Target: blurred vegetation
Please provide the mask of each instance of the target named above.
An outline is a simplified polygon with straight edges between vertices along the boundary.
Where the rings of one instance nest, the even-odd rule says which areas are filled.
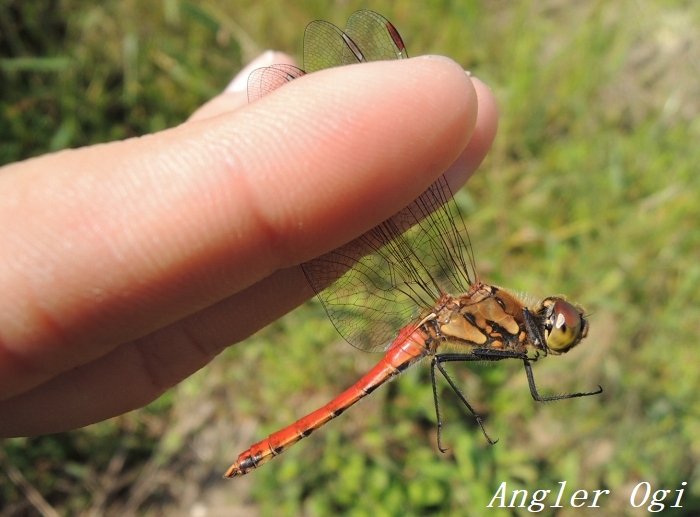
[[[104,1],[0,1],[0,164],[56,150],[144,134],[180,123],[198,106],[222,90],[239,68],[266,47],[300,55],[304,25],[320,17],[342,26],[350,13],[366,6],[386,16],[399,28],[411,55],[438,53],[452,57],[492,87],[502,109],[499,136],[485,164],[458,198],[466,215],[481,275],[490,282],[543,296],[563,291],[590,311],[591,336],[571,354],[534,365],[543,393],[606,388],[602,396],[542,405],[532,402],[521,364],[452,365],[451,371],[483,416],[489,433],[501,441],[490,447],[453,395],[441,384],[447,454],[438,453],[428,368],[415,368],[265,467],[239,480],[220,480],[220,475],[245,447],[331,399],[372,366],[379,356],[358,352],[338,338],[318,302],[310,302],[226,353],[147,408],[78,431],[45,437],[5,440],[0,451],[0,516],[49,515],[193,515],[506,516],[527,514],[526,508],[485,508],[502,482],[512,489],[559,491],[559,481],[568,481],[566,501],[576,489],[609,489],[599,509],[545,508],[542,515],[641,515],[647,508],[632,509],[629,494],[640,480],[670,491],[669,506],[683,481],[688,481],[678,516],[700,513],[700,235],[700,91],[700,4],[690,1],[440,1],[312,2]]]

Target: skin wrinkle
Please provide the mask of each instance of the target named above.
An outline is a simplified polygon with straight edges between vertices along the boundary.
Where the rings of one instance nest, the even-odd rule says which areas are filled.
[[[200,352],[201,355],[206,359],[205,364],[214,357],[222,350],[217,346],[207,346],[206,342],[212,343],[206,340],[198,338],[195,333],[191,330],[187,324],[183,322],[181,325],[177,325],[176,329],[184,338],[186,342]]]
[[[110,354],[117,354],[122,356],[124,361],[129,364],[132,370],[132,376],[137,373],[132,369],[137,368],[144,372],[144,376],[154,388],[154,393],[158,396],[168,389],[166,383],[160,381],[160,376],[155,372],[162,371],[163,365],[152,365],[153,361],[149,360],[151,335],[137,340],[111,352]],[[144,389],[144,393],[150,390]],[[122,352],[121,348],[125,348]],[[141,377],[141,375],[136,376]]]
[[[73,343],[60,323],[41,302],[41,296],[37,293],[33,282],[27,281],[29,288],[24,292],[25,306],[31,309],[25,309],[24,314],[31,314],[27,319],[47,330],[55,346],[63,351],[61,357],[65,359],[72,358],[76,359],[80,356],[74,353]],[[15,363],[20,366],[27,376],[32,377],[41,376],[51,373],[55,367],[55,362],[51,357],[44,361],[28,360],[33,351],[31,347],[24,348],[10,347],[0,333],[0,348],[5,358],[10,357]]]
[[[39,283],[34,281],[37,277],[36,269],[30,274],[23,273],[29,269],[26,260],[21,267],[21,272],[16,273],[24,275],[27,280],[23,283],[27,288],[22,295],[25,300],[25,306],[32,307],[30,320],[34,322],[48,334],[56,344],[66,352],[72,344],[72,338],[69,338],[60,322],[49,308],[44,303],[44,293],[47,283],[52,285],[55,281],[55,276],[51,267],[43,276],[48,279]],[[43,239],[23,239],[20,244],[24,250],[31,249],[26,255],[33,256],[32,262],[45,262],[39,258],[49,255],[54,247],[49,244],[55,241],[55,235],[49,234]],[[45,369],[37,364],[36,367],[42,370]],[[40,248],[37,244],[47,243]],[[84,295],[84,290],[79,295]],[[70,304],[70,299],[65,301]]]
[[[173,382],[177,383],[187,377],[180,362],[174,361],[175,366],[180,365],[180,368],[169,366],[173,363],[172,359],[181,355],[180,351],[185,347],[188,351],[187,355],[190,359],[186,372],[193,365],[204,366],[221,351],[220,347],[214,347],[213,351],[203,345],[204,341],[197,338],[183,323],[170,330],[163,335],[159,335],[157,339],[161,341],[165,338],[169,340],[169,345],[167,351],[158,346],[154,346],[153,336],[149,335],[137,340],[133,344],[134,351],[140,360],[139,365],[144,372],[157,393],[161,394],[171,387]],[[192,349],[198,353],[198,358],[192,358]]]
[[[267,171],[283,168],[287,165],[286,154],[295,155],[297,168],[300,163],[309,163],[304,168],[314,171],[313,161],[304,158],[314,158],[315,152],[308,152],[303,156],[299,156],[301,150],[306,149],[313,145],[322,145],[320,136],[309,137],[308,141],[301,140],[298,134],[290,133],[286,125],[277,122],[278,117],[273,117],[270,124],[258,127],[262,132],[262,139],[281,142],[286,145],[275,148],[275,153],[254,154],[255,163],[242,167],[243,172],[239,173],[237,187],[246,187],[242,190],[247,193],[246,200],[255,200],[246,202],[248,219],[256,222],[256,234],[263,235],[262,243],[257,242],[255,254],[266,253],[278,260],[261,275],[266,276],[279,269],[299,264],[300,260],[292,258],[299,253],[293,248],[297,246],[296,240],[288,237],[290,233],[298,233],[299,228],[305,226],[303,216],[296,208],[300,203],[291,203],[283,215],[275,211],[278,220],[271,219],[267,207],[268,201],[266,193],[258,187],[254,187],[255,182],[260,182],[261,177],[256,174],[256,169]],[[286,180],[277,182],[286,193],[292,193],[292,197],[300,197],[293,194],[301,193],[305,196],[318,196],[318,191],[302,188],[303,182],[307,175],[298,173],[297,181]],[[279,178],[280,174],[267,172],[266,176]],[[247,287],[253,284],[238,284]],[[293,152],[294,147],[299,150]],[[234,145],[233,149],[239,148]]]
[[[223,189],[227,194],[226,199],[228,203],[236,203],[245,207],[244,211],[246,218],[246,228],[253,226],[256,237],[255,245],[247,253],[253,255],[264,255],[270,257],[279,257],[276,242],[283,238],[285,230],[269,220],[265,205],[255,193],[258,189],[251,184],[251,180],[255,180],[253,171],[255,164],[241,162],[238,152],[244,145],[239,138],[234,138],[235,143],[224,152],[226,163],[232,168],[230,172],[235,176],[235,189]],[[258,271],[256,262],[250,265],[255,268],[254,272],[240,272],[235,278],[236,289],[246,288],[255,283],[255,278],[267,276],[280,267],[289,258],[285,256],[283,260],[272,263],[262,271]],[[241,226],[240,221],[231,221],[226,225],[228,235],[233,236],[232,242],[237,246],[241,236]],[[247,277],[251,279],[248,283],[240,281],[241,277]],[[222,220],[226,222],[225,210],[222,210]],[[256,161],[260,161],[261,155],[255,152]]]
[[[244,170],[251,168],[247,165],[241,164],[236,153],[228,150],[237,150],[244,140],[245,134],[231,130],[230,145],[213,145],[214,137],[205,136],[203,139],[214,153],[223,153],[224,161],[230,170],[221,176],[228,178],[236,177],[236,202],[252,208],[256,203],[250,201],[240,202],[245,199],[252,199],[252,194],[244,196],[243,192],[251,193],[249,180],[250,175],[243,172],[232,172],[232,166]],[[259,227],[267,230],[267,238],[255,243],[261,253],[267,253],[274,257],[279,257],[279,250],[274,250],[275,254],[270,254],[277,243],[273,241],[279,241],[285,229],[275,230],[279,225],[274,224],[264,217],[253,217],[247,216],[247,220],[257,222]],[[258,275],[264,276],[279,268],[279,265],[290,261],[289,257],[284,257],[273,267],[267,268],[264,272],[254,271]],[[235,226],[225,225],[225,227],[229,227],[228,234],[234,236],[234,241],[240,237],[241,226],[240,221]],[[256,276],[246,273],[239,272],[233,282],[239,287],[247,285],[237,281],[240,276]],[[218,191],[233,192],[233,189],[216,186],[213,190]],[[260,209],[259,214],[266,215],[260,202]],[[221,131],[211,132],[216,136]],[[248,214],[252,213],[252,209],[247,209]],[[225,198],[221,204],[226,204]],[[274,234],[274,239],[269,236]]]
[[[188,348],[187,356],[191,358],[188,367],[194,364],[203,366],[220,353],[221,349],[218,345],[210,348],[203,344],[206,340],[197,338],[184,322],[160,334],[154,338],[159,342],[169,342],[166,346],[153,346],[155,342],[152,334],[136,341],[134,348],[141,360],[140,366],[145,371],[153,386],[157,388],[157,393],[164,393],[174,383],[188,377],[180,371],[184,368],[173,368],[168,366],[172,361],[173,356],[179,356],[182,349]],[[198,358],[192,359],[192,349],[197,352]],[[176,366],[181,364],[175,361]]]
[[[108,359],[115,360],[116,364],[122,363],[127,365],[128,375],[123,390],[138,394],[139,403],[146,404],[164,393],[168,388],[167,382],[160,382],[163,377],[156,373],[163,370],[162,365],[158,367],[148,359],[149,352],[148,339],[140,339],[115,349],[95,361],[101,362]],[[84,388],[91,381],[92,373],[89,369],[89,365],[84,365],[79,367],[78,375],[68,378],[63,374],[50,382],[56,385],[58,391],[76,391],[79,395],[80,406],[72,410],[73,418],[75,422],[71,425],[66,426],[66,430],[80,424],[81,405],[89,408],[100,396],[104,396],[105,386],[99,386],[97,393],[88,391]],[[138,390],[134,390],[132,380],[137,377],[141,383]],[[125,406],[123,401],[116,402],[122,405],[121,412],[126,412],[132,408]],[[104,414],[100,419],[107,418],[112,415]],[[149,383],[151,388],[144,384]]]
[[[166,363],[158,355],[153,353],[150,346],[150,339],[147,337],[137,340],[134,344],[134,350],[140,359],[140,366],[144,372],[147,379],[155,389],[155,393],[164,393],[169,387],[171,380],[180,376],[173,376],[171,370],[166,368]],[[199,349],[192,340],[191,343],[195,349]],[[182,337],[186,337],[184,333],[180,333]]]
[[[37,368],[33,362],[25,360],[21,354],[19,354],[5,344],[0,334],[0,360],[5,364],[13,364],[13,367],[22,371],[24,375],[30,375],[40,373],[42,373],[41,369]],[[0,400],[2,400],[1,396]]]
[[[65,331],[61,326],[60,322],[47,310],[42,305],[40,301],[36,300],[33,304],[34,310],[34,316],[32,319],[45,329],[47,329],[52,338],[52,343],[57,347],[61,349],[67,356],[74,355],[70,353],[72,349],[72,343]]]

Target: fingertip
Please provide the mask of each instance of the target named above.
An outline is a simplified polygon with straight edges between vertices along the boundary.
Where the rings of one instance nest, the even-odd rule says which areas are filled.
[[[491,148],[497,134],[499,113],[497,102],[490,87],[480,80],[465,71],[473,86],[478,104],[475,125],[468,144],[461,155],[445,174],[451,189],[454,193],[464,185],[481,164]]]
[[[484,137],[489,137],[492,143],[497,131],[498,125],[499,112],[497,102],[492,90],[488,85],[477,78],[470,75],[471,82],[474,86],[479,105],[479,109],[477,123]]]
[[[423,55],[411,59],[412,62],[421,63],[421,65],[432,67],[433,75],[436,81],[440,81],[440,85],[443,86],[443,82],[451,77],[458,82],[457,87],[466,90],[469,95],[469,100],[476,102],[476,97],[475,84],[471,81],[472,77],[469,71],[465,71],[459,63],[448,57],[440,55]]]

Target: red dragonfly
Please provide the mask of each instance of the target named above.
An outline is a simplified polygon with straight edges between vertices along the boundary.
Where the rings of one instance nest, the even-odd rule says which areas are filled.
[[[432,386],[438,426],[438,448],[445,453],[441,440],[442,426],[436,384],[436,369],[442,374],[461,401],[473,415],[489,443],[495,443],[485,431],[482,420],[443,366],[447,362],[523,360],[532,398],[544,402],[600,394],[602,390],[545,397],[538,393],[530,364],[548,355],[560,355],[574,348],[588,333],[588,324],[581,306],[567,302],[563,296],[552,296],[540,301],[512,291],[483,283],[477,276],[470,240],[445,178],[441,177],[408,207],[355,240],[327,254],[303,264],[302,268],[337,330],[350,344],[364,351],[383,351],[384,355],[377,365],[355,384],[326,405],[257,443],[241,454],[224,477],[243,476],[278,455],[417,362],[430,357]],[[328,22],[314,21],[306,29],[304,41],[304,62],[308,72],[339,65],[382,59],[399,59],[407,57],[403,41],[394,26],[379,14],[362,9],[351,16],[344,32]],[[295,67],[279,65],[254,71],[249,80],[248,95],[252,101],[306,72]]]

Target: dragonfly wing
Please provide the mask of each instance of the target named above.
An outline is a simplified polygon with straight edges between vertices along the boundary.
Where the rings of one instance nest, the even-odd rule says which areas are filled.
[[[285,84],[305,74],[304,70],[292,65],[284,64],[277,64],[267,67],[259,68],[252,71],[249,76],[247,85],[248,99],[249,103],[254,101],[270,93]]]
[[[331,252],[303,264],[304,273],[323,304],[329,317],[340,334],[352,345],[366,351],[384,351],[399,331],[426,310],[430,310],[445,291],[454,294],[466,292],[475,278],[473,258],[467,232],[445,179],[441,177],[417,199],[397,214],[351,242]]]
[[[406,49],[402,39],[395,27],[381,15],[369,10],[360,10],[352,14],[347,23],[345,32],[329,22],[320,20],[312,22],[306,28],[304,40],[304,63],[305,69],[308,73],[327,68],[367,61],[402,59],[408,57]]]
[[[364,60],[356,44],[344,32],[334,25],[326,21],[318,20],[310,23],[305,30],[304,43],[304,66],[307,73],[343,65],[358,63]]]
[[[407,58],[408,56],[404,43],[397,29],[385,18],[379,14],[369,10],[358,10],[351,15],[346,25],[345,32],[358,46],[367,61],[390,60]]]

